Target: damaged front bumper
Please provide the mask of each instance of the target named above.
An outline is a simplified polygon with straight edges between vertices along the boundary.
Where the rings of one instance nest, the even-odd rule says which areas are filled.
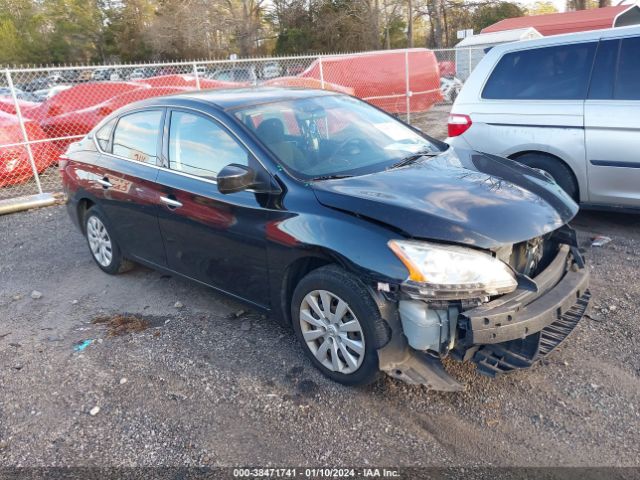
[[[445,325],[441,323],[443,334],[450,330],[456,336],[447,339],[449,354],[455,359],[463,361],[470,360],[476,363],[480,373],[492,376],[528,367],[546,356],[569,336],[584,314],[589,302],[589,274],[573,236],[570,242],[559,245],[556,255],[546,268],[535,277],[522,279],[519,288],[494,300],[469,309],[456,310],[448,308],[448,321]],[[379,350],[380,368],[392,376],[410,383],[424,384],[433,389],[451,391],[461,390],[463,386],[446,373],[441,363],[442,351],[418,351],[411,347],[402,327],[404,321],[401,301],[400,313],[390,324],[393,333],[391,342]],[[427,311],[432,308],[429,303],[412,300],[412,304]]]

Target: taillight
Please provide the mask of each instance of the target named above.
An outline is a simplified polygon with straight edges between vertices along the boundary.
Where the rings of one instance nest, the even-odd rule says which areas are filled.
[[[455,137],[461,135],[465,132],[472,126],[472,122],[471,118],[467,115],[461,114],[450,114],[448,121],[448,137]]]

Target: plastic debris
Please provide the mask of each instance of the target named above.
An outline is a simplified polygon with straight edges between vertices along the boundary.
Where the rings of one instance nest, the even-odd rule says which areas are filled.
[[[30,295],[32,299],[38,299],[42,298],[43,294],[39,291],[35,290],[33,290]]]
[[[100,407],[99,406],[95,406],[90,410],[89,414],[92,416],[96,416],[100,411]]]
[[[174,305],[175,308],[180,309],[178,308],[183,308],[183,306],[184,306],[182,302],[178,301],[176,301]]]
[[[124,377],[122,378],[121,378],[119,382],[120,384],[121,385],[126,384],[128,381],[128,379]]]
[[[597,236],[592,238],[592,242],[591,246],[594,247],[601,247],[609,243],[612,239],[607,236],[599,235]]]
[[[85,349],[90,345],[93,343],[93,339],[89,339],[78,343],[74,345],[74,351],[79,352],[83,351]]]

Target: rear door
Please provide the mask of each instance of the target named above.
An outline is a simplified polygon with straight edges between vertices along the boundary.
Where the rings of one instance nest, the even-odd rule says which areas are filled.
[[[590,193],[589,202],[630,206],[640,206],[640,37],[626,38],[602,41],[599,47],[588,99],[585,105],[585,134]]]
[[[161,143],[161,135],[164,110],[156,108],[127,113],[119,118],[109,139],[97,138],[102,151],[98,162],[99,170],[95,179],[99,190],[100,204],[116,233],[117,238],[126,255],[135,259],[144,260],[160,266],[166,266],[166,257],[158,222],[158,203],[160,194],[156,180],[158,172],[158,154]]]
[[[250,153],[218,119],[190,110],[174,109],[167,120],[168,130],[165,134],[166,146],[163,151],[168,169],[162,169],[157,178],[163,193],[159,216],[162,234],[165,241],[169,268],[187,276],[262,306],[268,306],[268,284],[265,231],[268,212],[260,202],[261,194],[245,191],[224,195],[217,190],[216,176],[223,167],[232,163],[250,166],[255,169],[262,168]]]

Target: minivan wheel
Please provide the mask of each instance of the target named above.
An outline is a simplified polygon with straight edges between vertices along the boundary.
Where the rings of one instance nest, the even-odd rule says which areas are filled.
[[[385,331],[379,311],[371,295],[358,279],[337,266],[326,266],[313,271],[301,280],[294,291],[291,308],[294,330],[306,354],[320,371],[333,380],[346,385],[360,385],[372,382],[377,376],[379,371],[377,350],[381,342],[381,332]]]
[[[123,257],[120,249],[109,229],[104,216],[97,206],[89,208],[84,218],[84,230],[92,257],[99,267],[107,273],[112,274],[122,273],[131,269],[133,266],[132,262]]]
[[[546,171],[556,182],[574,201],[579,202],[578,186],[572,171],[562,160],[552,156],[536,153],[527,153],[520,156],[515,157],[514,160],[527,166]]]

